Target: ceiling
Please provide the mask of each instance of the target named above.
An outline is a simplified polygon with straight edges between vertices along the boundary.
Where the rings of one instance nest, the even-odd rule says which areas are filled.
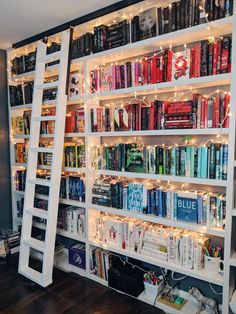
[[[34,35],[42,32],[71,20],[92,12],[114,3],[119,2],[119,0],[49,0],[41,0],[37,1],[33,0],[1,0],[0,19],[0,49],[5,49],[11,47],[12,44]]]

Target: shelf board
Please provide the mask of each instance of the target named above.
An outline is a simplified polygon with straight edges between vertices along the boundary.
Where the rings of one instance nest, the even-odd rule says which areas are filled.
[[[85,173],[86,171],[86,169],[85,168],[81,168],[69,167],[63,167],[62,170],[64,172],[74,172]]]
[[[201,233],[223,238],[225,237],[225,231],[220,229],[214,228],[209,228],[205,226],[202,226],[197,224],[184,222],[170,219],[153,215],[149,214],[144,214],[132,211],[112,208],[113,207],[107,207],[91,204],[87,206],[89,207],[88,208],[93,210],[105,212],[115,215],[117,215],[134,218],[137,219],[154,223],[159,224],[165,225],[173,227],[185,229]]]
[[[32,104],[25,104],[27,105],[23,105],[10,107],[10,110],[23,110],[32,109]]]
[[[66,272],[73,272],[81,276],[86,276],[86,271],[70,264],[69,263],[68,253],[68,249],[63,249],[62,252],[59,253],[55,255],[54,262],[55,267],[56,267]]]
[[[12,166],[17,167],[25,167],[23,168],[27,167],[27,163],[13,163]]]
[[[11,81],[16,83],[21,82],[31,81],[34,80],[35,76],[35,71],[29,71],[31,72],[22,73],[24,74],[17,75],[10,77],[10,79]],[[45,78],[53,76],[58,75],[58,71],[59,67],[57,63],[56,65],[53,65],[46,68],[45,73]]]
[[[76,240],[82,242],[86,243],[87,239],[82,236],[78,235],[80,234],[75,234],[59,228],[57,228],[57,234],[62,236],[65,237]],[[33,226],[37,228],[42,230],[46,230],[46,226],[43,224],[35,222],[33,222]]]
[[[160,47],[165,48],[169,48],[170,45],[177,46],[194,42],[200,41],[206,39],[211,36],[222,36],[228,34],[232,32],[233,24],[233,16],[213,21],[208,24],[203,24],[195,26],[174,32],[150,38],[123,46],[109,50],[104,51],[99,53],[93,54],[80,58],[72,60],[72,68],[75,68],[75,65],[79,64],[83,64],[84,62],[88,62],[93,65],[102,64],[113,62],[147,54],[156,51],[160,49]],[[210,29],[207,29],[209,25]]]
[[[181,177],[181,176],[160,175],[154,174],[144,173],[128,172],[122,171],[102,170],[98,170],[94,172],[99,175],[116,176],[120,176],[124,177],[141,179],[152,180],[159,180],[164,181],[179,182],[192,184],[205,185],[224,187],[228,186],[227,185],[227,180],[206,179],[202,178]]]
[[[65,133],[65,137],[84,137],[87,135],[84,133]]]
[[[26,191],[23,191],[13,190],[13,193],[19,195],[20,196],[24,196],[25,192]]]
[[[30,137],[30,135],[20,134],[15,134],[12,138],[14,139],[12,140],[21,139],[29,139]]]
[[[203,270],[199,271],[194,270],[190,270],[179,265],[170,263],[166,261],[157,260],[157,259],[151,256],[144,254],[140,254],[129,250],[125,250],[114,247],[110,247],[97,242],[89,241],[89,244],[93,246],[102,248],[105,250],[112,251],[119,254],[132,258],[146,262],[150,264],[169,269],[175,272],[181,273],[195,278],[221,286],[223,285],[223,276],[219,274],[220,275],[215,275],[213,276],[209,274]]]
[[[90,94],[88,98],[93,99],[106,100],[122,98],[126,97],[130,97],[133,95],[146,95],[164,93],[177,91],[182,90],[189,90],[190,87],[194,89],[199,88],[204,88],[222,86],[230,84],[231,78],[231,73],[227,73],[225,74],[221,74],[204,77],[201,77],[189,79],[185,79],[178,81],[165,82],[156,84],[152,84],[140,86],[136,86],[128,88],[120,89],[109,91]]]
[[[171,136],[175,135],[173,136],[201,135],[219,135],[217,134],[225,135],[229,134],[229,129],[227,128],[213,128],[211,129],[187,129],[165,130],[157,130],[135,131],[124,131],[102,132],[91,132],[87,135],[89,136],[96,137],[114,137],[131,136],[129,137],[136,136]]]
[[[108,286],[108,282],[107,281],[103,279],[98,277],[98,276],[92,274],[88,274],[87,277],[94,281],[95,281],[105,286]]]
[[[79,201],[75,200],[66,199],[62,198],[59,198],[59,203],[68,205],[81,207],[84,208],[86,207],[86,203],[84,202]],[[38,194],[36,192],[35,197],[39,199],[47,200],[50,198],[46,195]]]

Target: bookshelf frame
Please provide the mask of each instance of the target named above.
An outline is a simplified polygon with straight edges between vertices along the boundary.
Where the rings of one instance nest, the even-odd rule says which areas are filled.
[[[236,97],[236,47],[236,4],[234,10],[233,16],[208,23],[209,28],[204,24],[152,38],[77,59],[71,61],[71,71],[81,64],[84,68],[85,82],[85,93],[83,97],[68,100],[68,106],[83,103],[85,110],[85,133],[66,133],[65,138],[76,137],[84,139],[86,150],[86,168],[73,168],[63,169],[64,171],[77,172],[83,171],[86,175],[86,203],[64,199],[60,199],[61,203],[83,207],[86,211],[86,238],[57,229],[57,234],[86,243],[86,271],[78,269],[68,263],[67,253],[65,252],[55,258],[55,266],[66,271],[72,271],[96,281],[107,286],[105,281],[95,276],[90,273],[90,247],[99,247],[158,266],[215,284],[222,287],[222,313],[226,314],[230,313],[229,304],[231,295],[236,286],[234,278],[236,270],[236,247],[233,242],[236,236],[234,231],[236,211],[234,200],[234,174],[236,165],[235,156],[236,110],[233,102]],[[228,136],[229,144],[228,176],[227,181],[167,176],[161,176],[149,174],[122,173],[113,171],[99,170],[95,171],[90,168],[91,160],[89,149],[92,145],[99,145],[102,139],[114,137],[125,137],[160,136],[164,141],[167,136],[178,135],[210,136],[220,134]],[[102,132],[94,133],[90,131],[89,111],[91,102],[99,103],[105,100],[125,98],[134,94],[147,95],[172,92],[178,90],[185,90],[189,88],[203,88],[218,87],[230,84],[231,100],[231,113],[229,129],[205,129],[173,130],[110,132]],[[149,179],[196,184],[204,186],[225,187],[227,201],[226,216],[226,227],[224,231],[205,229],[196,225],[175,221],[169,219],[110,208],[93,205],[91,201],[91,187],[95,175],[104,174],[134,178]],[[94,94],[87,93],[89,75],[91,67],[99,63],[110,62],[153,51],[160,46],[164,48],[173,45],[192,42],[193,36],[195,42],[207,38],[210,33],[216,36],[232,33],[232,73],[192,79],[186,82],[181,81],[176,83],[170,82],[130,88]],[[89,240],[89,215],[90,211],[99,211],[121,216],[130,217],[161,224],[206,233],[213,236],[222,238],[224,242],[224,276],[212,278],[202,271],[198,272],[186,269],[179,266],[158,261],[151,257],[142,255],[132,252],[102,245]],[[16,199],[23,196],[24,192],[15,190],[14,177],[14,170],[27,166],[23,164],[16,164],[14,156],[14,141],[22,141],[30,137],[26,135],[13,137],[10,130],[10,150],[13,228],[16,228],[20,221],[16,214]],[[11,48],[8,52],[8,84],[16,84],[34,79],[34,71],[11,78],[10,61],[15,50]],[[10,100],[8,94],[9,114],[9,123],[11,127],[11,116],[32,108],[32,104],[15,107],[10,107]],[[47,71],[49,77],[57,73],[57,65]],[[156,306],[172,313],[177,312],[167,308],[157,301]],[[56,106],[54,101],[45,103],[45,108]],[[34,227],[44,230],[44,225],[34,223]],[[41,199],[47,199],[47,196],[37,195]],[[50,135],[42,135],[42,138],[50,138]],[[145,298],[140,297],[142,301],[149,303]],[[185,314],[192,313],[189,309]],[[42,165],[41,169],[48,169]]]

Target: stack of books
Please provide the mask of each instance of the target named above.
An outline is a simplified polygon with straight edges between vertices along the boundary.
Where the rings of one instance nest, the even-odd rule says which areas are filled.
[[[19,252],[20,248],[20,232],[18,231],[14,231],[10,230],[6,232],[7,241],[8,243],[9,251],[11,254],[15,254],[15,253]]]

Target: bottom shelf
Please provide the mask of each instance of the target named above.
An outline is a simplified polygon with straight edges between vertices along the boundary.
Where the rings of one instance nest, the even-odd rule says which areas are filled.
[[[70,264],[69,264],[68,260],[69,260],[68,254],[68,250],[67,249],[63,249],[62,252],[61,252],[56,255],[55,256],[54,262],[54,266],[63,271],[68,272],[72,272],[84,277],[86,276],[87,278],[87,274],[86,271]]]

